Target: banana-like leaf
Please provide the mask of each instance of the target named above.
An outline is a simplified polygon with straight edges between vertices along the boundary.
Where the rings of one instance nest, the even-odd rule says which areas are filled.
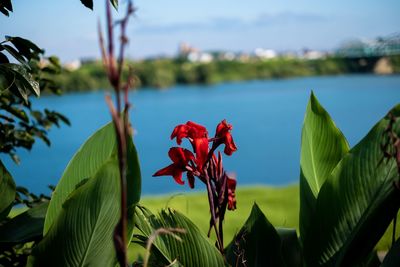
[[[300,235],[302,240],[307,239],[308,234],[313,235],[313,229],[310,229],[311,219],[315,209],[317,196],[322,186],[344,154],[348,152],[349,148],[348,144],[343,134],[336,126],[327,112],[320,104],[312,92],[307,107],[302,131],[301,146],[300,173],[300,216],[299,220],[300,226]],[[304,253],[313,253],[313,251],[307,251],[308,247],[306,245]]]
[[[400,266],[400,239],[398,239],[391,248],[385,257],[382,263],[381,267],[396,267]]]
[[[116,262],[116,258],[113,237],[113,233],[116,225],[119,219],[120,209],[120,190],[118,161],[116,157],[104,163],[97,173],[90,179],[75,190],[62,205],[60,212],[44,238],[33,250],[32,255],[28,261],[28,266],[115,266]]]
[[[12,204],[15,198],[16,190],[16,186],[14,181],[11,175],[6,168],[2,162],[0,160],[0,215],[0,220],[8,215],[9,212],[12,206]]]
[[[0,226],[0,243],[15,244],[28,242],[42,237],[43,231],[44,220],[48,204],[47,202],[31,208],[8,221],[4,224]]]
[[[104,163],[117,153],[117,146],[115,130],[112,122],[100,129],[94,134],[84,143],[73,157],[66,168],[52,196],[47,213],[44,228],[44,234],[46,234],[58,215],[64,202],[71,193],[85,180],[93,176]],[[128,156],[127,182],[128,190],[128,207],[136,205],[140,199],[141,189],[141,178],[139,162],[136,150],[131,138],[128,138],[128,146],[127,150]],[[130,208],[131,212],[128,218],[132,219],[134,208]]]
[[[82,145],[73,157],[66,168],[52,195],[47,213],[44,228],[44,233],[45,235],[61,210],[62,205],[67,198],[77,187],[83,181],[93,176],[98,170],[112,155],[116,153],[116,137],[114,127],[112,123],[109,123],[97,131]]]
[[[307,235],[308,239],[303,242],[304,250],[312,253],[306,253],[306,260],[309,266],[354,266],[368,256],[387,228],[400,206],[400,192],[394,183],[399,181],[399,176],[394,158],[384,159],[384,153],[381,148],[386,136],[386,131],[391,119],[387,116],[374,126],[370,132],[353,148],[342,158],[322,187],[318,195],[315,213],[312,218],[311,233]],[[396,117],[400,117],[400,104],[389,112]],[[400,133],[400,124],[398,120],[393,126],[393,130],[399,137]]]
[[[179,212],[172,210],[162,211],[157,217],[143,207],[136,209],[136,225],[140,232],[132,241],[146,247],[147,241],[157,229],[163,228],[168,229],[175,228],[184,229],[187,233],[174,233],[182,239],[180,241],[170,234],[159,234],[155,239],[150,252],[150,266],[163,266],[173,264],[176,266],[191,266],[195,267],[210,266],[216,267],[225,265],[224,259],[220,253],[204,234],[187,218]]]
[[[282,244],[281,239],[278,233],[259,208],[257,204],[254,204],[250,215],[244,225],[234,239],[228,246],[226,249],[226,256],[227,260],[231,266],[273,267],[286,266],[284,260],[282,252]]]

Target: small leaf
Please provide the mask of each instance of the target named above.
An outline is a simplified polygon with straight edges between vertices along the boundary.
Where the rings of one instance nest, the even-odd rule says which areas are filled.
[[[116,10],[118,10],[118,0],[110,0],[111,3]]]
[[[0,226],[0,242],[2,243],[15,244],[29,242],[41,237],[42,237],[43,228],[45,215],[48,206],[47,202],[34,207],[29,209],[13,218],[11,220]]]
[[[29,118],[25,111],[21,109],[10,106],[2,105],[1,108],[6,111],[15,116],[23,121],[27,123],[29,123]]]
[[[44,50],[40,49],[39,47],[29,40],[20,37],[16,37],[6,36],[6,41],[11,42],[18,51],[19,55],[24,57],[27,59],[27,63],[32,59],[40,60],[39,55],[39,54],[44,53]]]
[[[48,58],[51,63],[58,68],[61,68],[61,63],[59,58],[55,56],[51,56]]]
[[[9,16],[9,12],[12,12],[13,10],[11,0],[2,0],[0,3],[0,12],[7,16]]]
[[[9,61],[7,57],[7,56],[2,53],[0,53],[0,63],[9,63]]]
[[[81,0],[81,3],[88,8],[92,10],[93,10],[93,0]]]
[[[1,161],[0,162],[0,213],[1,215],[0,220],[6,216],[7,216],[13,202],[15,198],[16,190],[16,186],[14,181],[11,175]]]
[[[23,57],[19,52],[9,45],[3,45],[4,49],[13,57],[19,62],[25,66],[25,67],[29,69],[30,68],[28,63],[26,59],[24,58]]]

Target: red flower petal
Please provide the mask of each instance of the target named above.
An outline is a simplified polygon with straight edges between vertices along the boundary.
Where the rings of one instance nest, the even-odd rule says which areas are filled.
[[[173,175],[174,171],[174,170],[176,167],[174,163],[164,168],[159,170],[155,173],[154,172],[153,177],[158,176],[162,176]]]
[[[237,148],[230,133],[228,132],[225,136],[225,146],[224,153],[229,156],[234,152],[238,149]]]
[[[187,176],[190,188],[192,188],[193,190],[195,183],[195,178],[192,172],[187,172]]]
[[[191,121],[189,121],[185,124],[189,127],[188,136],[193,139],[198,138],[208,137],[208,133],[205,127],[199,124],[195,123]]]
[[[232,125],[228,124],[225,119],[217,125],[215,137],[216,140],[214,141],[213,146],[214,149],[220,145],[220,144],[224,143],[225,145],[224,153],[230,156],[234,152],[238,149],[237,148],[233,140],[232,136],[230,132],[232,129]]]
[[[177,143],[179,146],[182,142],[182,138],[184,138],[188,137],[189,126],[182,124],[177,126],[176,126],[173,131],[170,138],[171,138],[171,140],[176,137],[177,139]]]
[[[203,138],[198,138],[194,139],[192,143],[194,151],[196,154],[196,162],[199,170],[201,173],[204,163],[206,162],[208,155],[209,151],[208,140],[207,136]]]
[[[168,154],[171,159],[174,163],[179,165],[182,166],[183,170],[185,168],[189,161],[194,159],[194,156],[192,152],[186,149],[179,147],[173,147],[169,150]]]
[[[236,200],[235,195],[236,185],[237,183],[235,179],[230,177],[226,176],[227,178],[228,196],[228,210],[235,210],[236,208]]]
[[[182,179],[182,171],[179,169],[174,169],[174,173],[172,175],[174,179],[178,184],[183,185],[184,185],[184,181]]]

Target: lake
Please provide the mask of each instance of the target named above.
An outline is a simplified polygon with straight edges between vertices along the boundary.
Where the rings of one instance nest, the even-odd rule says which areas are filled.
[[[171,177],[151,177],[154,172],[170,163],[167,153],[169,148],[177,144],[168,138],[174,127],[189,120],[205,125],[208,129],[210,135],[214,135],[216,125],[224,118],[233,125],[232,134],[239,150],[230,157],[224,156],[224,165],[226,170],[237,174],[238,186],[257,184],[282,185],[298,182],[301,129],[306,106],[312,89],[321,103],[328,111],[339,128],[343,131],[351,146],[355,145],[388,110],[400,101],[400,76],[387,76],[359,75],[353,76],[315,77],[276,80],[227,83],[210,86],[179,86],[165,90],[143,90],[129,93],[130,100],[134,105],[131,114],[131,120],[136,132],[135,139],[141,162],[143,184],[142,193],[147,194],[160,194],[173,192],[190,191],[189,187],[176,184]],[[75,152],[92,133],[111,119],[104,100],[105,91],[84,93],[68,94],[61,97],[45,96],[35,101],[35,108],[45,107],[64,113],[71,121],[71,127],[63,126],[59,129],[52,129],[49,136],[52,142],[50,149],[39,139],[30,152],[20,150],[21,165],[17,166],[5,156],[0,156],[18,184],[29,188],[36,193],[44,192],[48,194],[47,184],[56,184],[68,162]],[[198,182],[197,189],[204,189]]]

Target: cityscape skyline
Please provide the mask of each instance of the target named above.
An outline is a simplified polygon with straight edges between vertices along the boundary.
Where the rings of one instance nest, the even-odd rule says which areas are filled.
[[[289,51],[300,50],[305,48],[328,51],[339,47],[342,43],[352,39],[361,38],[371,39],[381,36],[386,36],[399,31],[400,19],[396,12],[400,9],[400,3],[394,0],[372,1],[335,1],[335,3],[323,3],[313,0],[304,0],[293,3],[289,1],[271,1],[251,0],[245,2],[222,0],[215,3],[210,0],[194,3],[178,0],[164,1],[158,0],[150,1],[139,0],[134,2],[138,10],[128,29],[130,45],[126,55],[134,59],[159,56],[171,56],[177,54],[179,43],[186,42],[204,51],[221,51],[252,52],[257,48],[272,49],[278,51]],[[14,11],[9,18],[0,15],[0,35],[15,35],[30,39],[46,49],[47,55],[56,54],[64,61],[87,57],[99,58],[99,51],[97,41],[97,22],[99,18],[104,22],[104,6],[102,1],[95,1],[95,7],[93,12],[83,7],[79,1],[71,1],[63,3],[47,0],[43,0],[39,3],[35,2],[24,3],[14,2]],[[120,4],[123,12],[124,5]]]

